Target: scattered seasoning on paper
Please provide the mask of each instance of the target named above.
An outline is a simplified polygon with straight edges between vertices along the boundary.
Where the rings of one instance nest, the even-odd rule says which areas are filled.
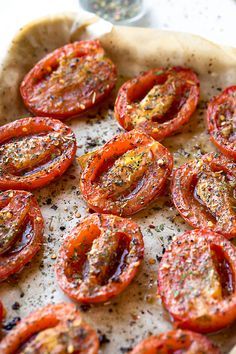
[[[95,13],[106,20],[114,21],[116,22],[128,20],[137,16],[141,12],[142,8],[142,0],[84,0],[80,1],[81,5],[87,10]]]

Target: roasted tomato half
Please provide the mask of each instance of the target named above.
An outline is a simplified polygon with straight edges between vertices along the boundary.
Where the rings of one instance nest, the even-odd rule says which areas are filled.
[[[34,312],[19,322],[19,323],[0,343],[0,350],[1,354],[12,354],[14,353],[27,354],[31,353],[44,354],[48,353],[53,354],[65,353],[76,354],[97,354],[98,352],[99,344],[96,332],[82,319],[80,312],[77,311],[75,305],[71,304],[61,303],[62,304],[50,305]]]
[[[212,343],[205,337],[199,334],[190,331],[178,330],[174,330],[166,333],[162,333],[155,336],[151,336],[144,340],[133,349],[130,354],[170,354],[178,353],[195,354],[220,354],[220,350]]]
[[[0,190],[13,189],[19,189],[32,190],[36,188],[44,186],[63,174],[72,162],[76,151],[76,144],[75,137],[71,129],[59,121],[50,118],[36,117],[34,118],[23,118],[0,127]]]
[[[159,68],[153,69],[141,74],[137,77],[128,81],[122,85],[118,93],[115,105],[115,116],[124,129],[129,130],[136,128],[142,129],[156,140],[160,141],[172,134],[188,121],[195,110],[199,99],[199,82],[195,73],[190,69],[178,67],[174,67],[169,69]]]
[[[236,86],[232,86],[227,88],[218,96],[211,100],[208,106],[207,115],[207,120],[208,128],[211,138],[212,142],[217,146],[222,153],[236,160]]]
[[[209,228],[217,232],[221,233],[228,238],[236,237],[236,214],[235,210],[236,202],[236,163],[220,154],[212,153],[204,155],[200,158],[184,164],[173,173],[172,188],[172,196],[175,205],[182,217],[192,226],[196,228]]]
[[[129,284],[136,274],[139,266],[143,257],[143,252],[144,248],[142,235],[138,226],[134,221],[116,216],[112,215],[92,214],[80,223],[65,240],[60,249],[58,254],[56,268],[57,278],[60,286],[65,293],[74,300],[85,303],[96,303],[106,301],[122,292]]]
[[[202,229],[185,232],[182,236],[177,236],[165,253],[159,266],[158,273],[159,294],[161,295],[164,304],[179,327],[205,333],[216,331],[221,329],[227,326],[236,320],[236,247],[228,241],[225,237],[210,230]]]
[[[168,150],[145,133],[137,130],[133,130],[119,135],[113,138],[101,148],[91,155],[83,171],[81,178],[81,191],[90,208],[98,212],[115,214],[125,216],[131,215],[146,207],[146,205],[161,193],[165,187],[167,179],[172,171],[173,160],[171,155]]]
[[[4,280],[9,276],[21,270],[23,266],[29,262],[39,250],[41,248],[43,241],[43,234],[44,222],[37,202],[31,193],[23,191],[9,190],[0,193],[0,280]]]
[[[89,41],[81,41],[72,43],[56,50],[49,54],[35,65],[31,71],[26,75],[21,85],[20,89],[23,100],[29,111],[36,115],[43,116],[49,116],[54,118],[63,119],[77,115],[86,111],[109,95],[115,84],[116,80],[116,67],[106,55],[98,40],[94,41]]]

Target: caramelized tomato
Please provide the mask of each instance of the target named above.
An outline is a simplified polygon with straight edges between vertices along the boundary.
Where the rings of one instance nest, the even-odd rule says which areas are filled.
[[[124,129],[129,130],[136,128],[142,129],[156,140],[160,141],[177,131],[183,124],[187,123],[195,110],[199,99],[199,82],[195,73],[190,69],[178,67],[174,67],[169,69],[159,68],[153,69],[141,74],[137,77],[128,81],[122,85],[118,93],[115,105],[115,116]]]
[[[10,190],[0,193],[0,280],[4,280],[11,275],[21,270],[23,266],[29,262],[39,250],[43,242],[43,219],[38,205],[34,197],[31,193],[23,191]]]
[[[59,121],[49,118],[36,117],[34,118],[23,118],[0,127],[0,190],[13,189],[19,189],[32,190],[36,188],[44,186],[63,174],[72,162],[76,151],[76,146],[75,137],[71,129]]]
[[[173,354],[177,353],[182,354],[220,354],[220,350],[205,337],[199,334],[190,331],[178,330],[174,330],[166,333],[162,333],[155,336],[151,336],[144,340],[133,349],[129,354]]]
[[[199,332],[206,333],[219,330],[227,326],[236,320],[236,247],[221,235],[206,229],[201,229],[187,232],[180,236],[177,236],[165,253],[159,266],[158,275],[159,294],[161,295],[164,304],[179,327],[185,328]]]
[[[96,333],[89,325],[85,323],[80,314],[76,309],[75,305],[71,304],[61,303],[62,304],[50,305],[34,312],[22,320],[20,322],[0,343],[0,350],[1,354],[11,354],[15,353],[26,354],[32,353],[43,354],[47,353],[54,354],[70,353],[71,354],[98,354],[99,343]]]
[[[228,238],[236,237],[236,214],[235,210],[236,198],[235,192],[236,180],[236,163],[219,154],[210,153],[205,155],[200,158],[187,163],[176,169],[173,175],[172,186],[172,196],[175,205],[182,217],[192,226],[196,228],[209,228],[217,232],[221,233]]]
[[[146,205],[161,193],[165,187],[168,178],[172,170],[173,160],[171,155],[165,147],[141,131],[133,130],[133,131],[121,134],[113,138],[101,148],[93,153],[88,160],[82,174],[80,184],[82,193],[90,208],[98,212],[125,216],[133,214],[146,207]]]
[[[137,224],[131,220],[112,215],[92,214],[80,223],[65,240],[61,247],[57,258],[56,271],[58,281],[61,288],[68,296],[77,301],[85,303],[94,303],[103,302],[119,294],[127,287],[134,277],[137,271],[143,257],[143,248],[144,248],[142,235]]]
[[[113,63],[106,55],[98,40],[81,41],[68,44],[63,47],[56,50],[49,54],[35,65],[33,69],[27,74],[22,83],[20,89],[23,100],[26,106],[34,115],[45,116],[62,119],[75,116],[86,111],[109,95],[115,84],[116,80],[116,69]]]
[[[207,115],[207,120],[208,128],[211,138],[212,142],[217,146],[222,153],[236,160],[236,86],[232,86],[225,89],[220,95],[216,97],[211,100],[208,106]]]

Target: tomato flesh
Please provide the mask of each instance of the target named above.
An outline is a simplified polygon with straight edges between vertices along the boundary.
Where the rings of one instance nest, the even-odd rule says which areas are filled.
[[[4,280],[11,275],[21,270],[23,266],[29,262],[39,250],[41,248],[43,241],[43,228],[44,222],[38,205],[35,199],[31,193],[23,191],[15,191],[11,190],[0,193],[0,280]]]
[[[159,292],[162,298],[164,304],[179,327],[205,333],[216,331],[225,327],[233,322],[236,318],[236,248],[225,238],[221,235],[209,230],[201,229],[187,232],[180,236],[177,236],[169,248],[165,253],[161,261],[158,272],[158,278]]]
[[[131,130],[135,128],[142,129],[156,140],[160,141],[172,134],[184,124],[188,122],[191,116],[195,110],[199,99],[199,82],[194,72],[189,69],[178,67],[174,67],[169,69],[159,68],[142,73],[137,77],[128,81],[122,85],[118,93],[115,105],[115,116],[124,129]]]
[[[0,127],[0,190],[13,189],[19,189],[32,190],[36,188],[42,187],[61,175],[65,172],[72,162],[76,151],[76,144],[75,137],[71,129],[59,121],[50,118],[37,117],[33,118],[23,118]]]
[[[220,95],[216,97],[211,100],[208,106],[207,113],[207,123],[212,142],[216,145],[221,152],[227,156],[236,160],[236,86],[232,86],[225,89]]]
[[[200,158],[189,162],[176,169],[173,175],[172,182],[172,194],[173,202],[183,218],[192,226],[196,228],[209,228],[217,232],[221,233],[228,238],[232,238],[236,236],[236,218],[235,207],[236,201],[235,196],[236,174],[236,164],[232,161],[222,155],[212,153],[204,155]]]
[[[83,320],[80,313],[76,309],[75,305],[71,304],[61,303],[62,304],[50,305],[34,312],[22,320],[18,324],[0,343],[0,350],[2,354],[22,353],[21,354],[31,353],[46,354],[44,353],[56,354],[60,353],[89,354],[97,354],[99,345],[98,339],[95,331],[87,324]]]
[[[205,337],[199,334],[190,331],[184,330],[174,330],[166,333],[162,333],[158,335],[148,337],[136,346],[130,353],[131,354],[180,354],[184,353],[189,354],[220,354],[220,350],[212,343]]]
[[[106,55],[98,40],[95,41],[86,41],[74,42],[56,50],[48,55],[36,64],[34,68],[27,74],[22,83],[20,89],[22,97],[26,106],[33,114],[41,116],[49,116],[54,118],[63,119],[75,116],[86,111],[109,95],[115,84],[116,80],[116,67]]]
[[[86,161],[82,175],[80,184],[82,193],[90,208],[98,212],[107,213],[124,216],[131,215],[142,209],[156,197],[162,193],[172,169],[173,161],[172,157],[168,150],[162,145],[154,140],[145,133],[141,131],[133,130],[133,131],[121,134],[111,140],[101,148],[93,153]]]
[[[80,223],[65,240],[59,251],[59,254],[57,258],[56,271],[58,281],[61,288],[68,296],[77,301],[87,303],[103,302],[117,295],[127,287],[137,272],[139,266],[143,257],[143,242],[142,235],[137,224],[130,220],[111,215],[93,214]]]

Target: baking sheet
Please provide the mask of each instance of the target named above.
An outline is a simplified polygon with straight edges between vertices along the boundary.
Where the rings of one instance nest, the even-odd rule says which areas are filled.
[[[75,14],[64,14],[38,20],[22,29],[11,44],[4,60],[0,73],[0,115],[2,124],[23,116],[29,115],[22,104],[19,94],[19,84],[26,73],[35,63],[47,53],[71,41],[83,38],[99,37],[103,46],[117,66],[120,76],[118,86],[126,78],[152,67],[175,65],[188,66],[195,70],[199,76],[201,84],[201,99],[197,111],[181,132],[173,137],[164,140],[163,144],[174,154],[175,166],[214,149],[206,132],[204,120],[206,103],[212,95],[218,94],[222,88],[236,83],[236,49],[216,45],[201,38],[187,34],[160,31],[152,29],[117,27],[112,28],[110,24],[101,20],[87,20]],[[165,195],[153,203],[148,208],[132,217],[141,227],[145,244],[145,258],[138,275],[130,286],[119,296],[105,304],[90,306],[80,306],[86,320],[96,328],[102,336],[104,343],[101,347],[101,354],[125,353],[146,336],[169,330],[172,326],[156,294],[156,283],[158,263],[167,245],[173,236],[182,233],[189,228],[178,214],[172,204],[169,196]],[[56,182],[34,193],[39,202],[45,221],[44,246],[42,250],[22,272],[0,284],[0,296],[7,310],[6,324],[16,317],[23,317],[32,311],[46,304],[69,300],[58,287],[54,274],[54,267],[57,251],[63,239],[83,216],[89,215],[89,211],[80,194],[79,185],[80,168],[75,161],[69,170]],[[67,123],[75,132],[78,144],[77,156],[99,147],[116,134],[122,131],[113,116],[113,96],[109,101],[98,109],[78,119],[71,120]],[[220,346],[224,353],[228,353],[236,342],[236,324],[227,329],[209,337]],[[14,305],[17,301],[21,307]]]

